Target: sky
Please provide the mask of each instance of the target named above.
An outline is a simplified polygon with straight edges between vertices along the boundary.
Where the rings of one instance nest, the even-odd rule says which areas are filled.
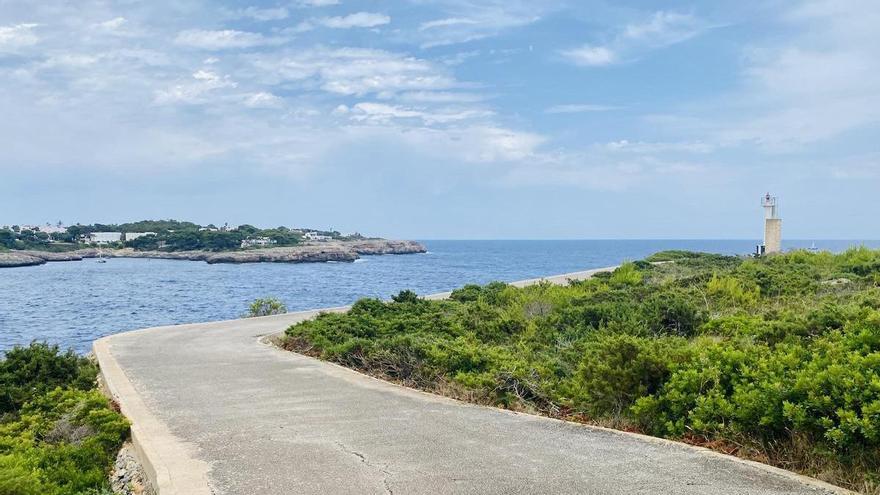
[[[663,1],[521,0],[309,0],[263,1],[140,0],[0,1],[0,224],[57,222],[105,223],[164,218],[219,224],[289,225],[417,239],[760,238],[762,226],[761,196],[767,191],[779,197],[784,237],[807,239],[877,239],[880,183],[880,5],[876,0]]]

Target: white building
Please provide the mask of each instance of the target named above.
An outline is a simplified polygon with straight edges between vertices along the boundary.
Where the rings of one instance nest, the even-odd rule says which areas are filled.
[[[103,244],[107,244],[117,242],[121,242],[123,239],[123,233],[119,232],[95,232],[88,235],[86,239],[89,243]]]
[[[307,240],[316,241],[328,241],[333,240],[331,236],[322,235],[315,232],[306,232],[303,237]]]
[[[277,242],[267,237],[256,237],[254,238],[248,238],[241,241],[241,248],[254,247],[263,247],[273,245]]]
[[[761,203],[765,212],[764,239],[763,244],[757,247],[757,255],[776,253],[781,252],[782,230],[782,220],[779,216],[779,207],[777,198],[768,193],[762,198]]]
[[[25,225],[21,226],[21,229],[25,229],[44,232],[48,234],[57,233],[62,233],[67,231],[67,227],[60,224],[53,224],[47,223],[43,225]]]
[[[154,232],[129,232],[124,234],[124,240],[127,241],[131,241],[144,236],[151,235],[156,235],[156,233]]]

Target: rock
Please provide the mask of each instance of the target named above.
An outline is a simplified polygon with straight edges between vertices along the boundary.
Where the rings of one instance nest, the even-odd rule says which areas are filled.
[[[361,255],[409,254],[423,253],[427,251],[423,245],[417,242],[413,241],[377,240],[369,240],[367,241],[357,241],[346,243],[345,244],[356,252]]]
[[[28,266],[28,264],[40,264],[50,261],[71,261],[102,256],[110,258],[138,258],[204,261],[211,264],[218,263],[242,263],[265,262],[292,263],[329,262],[352,262],[364,255],[409,254],[426,252],[426,248],[418,242],[376,239],[378,240],[317,242],[289,247],[266,248],[224,252],[190,251],[167,252],[163,251],[136,251],[130,248],[118,249],[98,249],[92,248],[62,253],[55,253],[36,251],[17,251],[9,253],[0,253],[0,267],[9,266]],[[3,254],[13,255],[9,258],[19,261],[7,261],[14,264],[4,264]]]
[[[59,261],[79,261],[83,259],[83,255],[79,251],[65,252],[49,252],[28,250],[26,251],[18,251],[19,253],[43,259],[43,260],[52,262]]]
[[[217,253],[209,255],[205,261],[209,263],[235,263],[268,262],[298,263],[335,261],[340,262],[352,262],[359,258],[355,251],[337,246],[298,246],[294,247],[267,248],[236,252]]]
[[[46,260],[42,258],[18,252],[0,252],[0,268],[7,268],[40,265],[46,263]]]
[[[133,448],[130,443],[125,443],[118,454],[112,471],[109,478],[113,493],[119,495],[152,495],[156,493],[149,481],[143,468],[137,460],[134,454]]]

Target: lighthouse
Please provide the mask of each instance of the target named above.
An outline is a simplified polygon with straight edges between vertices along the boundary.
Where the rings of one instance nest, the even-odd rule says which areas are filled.
[[[763,245],[758,248],[758,254],[764,254],[777,253],[781,251],[781,232],[782,220],[779,216],[778,201],[776,197],[767,193],[761,200],[762,206],[764,210],[764,232]]]

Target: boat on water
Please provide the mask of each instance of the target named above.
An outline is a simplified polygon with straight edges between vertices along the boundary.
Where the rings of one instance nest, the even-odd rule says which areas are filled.
[[[815,242],[813,242],[809,248],[806,250],[812,253],[816,253],[819,252],[819,248],[817,248]]]
[[[99,253],[97,258],[96,261],[98,263],[105,263],[108,261],[102,252],[100,253]]]

